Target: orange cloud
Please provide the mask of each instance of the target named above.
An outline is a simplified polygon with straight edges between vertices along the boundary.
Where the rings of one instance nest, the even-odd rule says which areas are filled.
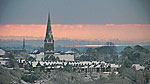
[[[113,39],[126,40],[141,40],[145,41],[146,40],[150,40],[150,24],[107,24],[103,25],[99,24],[92,24],[94,25],[88,24],[74,24],[70,25],[64,24],[53,24],[52,26],[52,30],[54,37],[59,39],[64,38],[72,39],[85,40],[102,40],[100,39],[109,40]],[[5,36],[18,36],[35,37],[36,39],[40,38],[40,39],[45,37],[46,29],[47,26],[46,25],[36,24],[27,25],[23,24],[8,24],[6,25],[0,25],[0,39],[4,39]],[[15,39],[17,38],[12,38]]]

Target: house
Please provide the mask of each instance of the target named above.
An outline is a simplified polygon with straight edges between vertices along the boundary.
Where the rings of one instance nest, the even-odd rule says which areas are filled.
[[[3,49],[0,49],[0,57],[1,57],[5,56],[5,52],[6,53]]]
[[[69,52],[65,53],[54,53],[54,54],[55,57],[59,57],[60,60],[70,61],[74,61],[74,54],[72,54]]]
[[[144,70],[145,68],[146,67],[139,65],[141,64],[132,64],[132,68],[133,67],[137,70]]]
[[[8,63],[9,59],[10,58],[6,58],[5,55],[6,52],[2,49],[0,49],[0,65],[6,65]]]

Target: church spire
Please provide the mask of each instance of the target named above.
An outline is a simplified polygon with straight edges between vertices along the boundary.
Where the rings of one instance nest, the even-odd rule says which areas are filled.
[[[50,14],[49,12],[48,17],[47,28],[45,40],[43,41],[48,42],[54,42],[53,35],[52,35],[51,22],[50,18]]]
[[[23,45],[22,49],[25,50],[25,38],[23,38]]]
[[[52,32],[51,23],[50,17],[50,13],[48,14],[48,18],[47,27],[46,34],[44,42],[44,54],[45,56],[49,54],[52,54],[54,51],[54,41]]]

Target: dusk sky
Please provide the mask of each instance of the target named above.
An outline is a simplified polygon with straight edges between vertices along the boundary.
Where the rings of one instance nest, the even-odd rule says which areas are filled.
[[[46,26],[48,13],[49,11],[51,14],[52,27],[53,33],[55,38],[66,38],[70,39],[87,40],[102,40],[100,39],[107,40],[116,39],[128,41],[140,40],[141,41],[150,41],[150,1],[148,0],[1,0],[0,3],[0,39],[7,39],[4,37],[21,36],[36,37],[37,39],[44,38],[46,30]],[[12,39],[16,39],[18,38],[14,38]]]

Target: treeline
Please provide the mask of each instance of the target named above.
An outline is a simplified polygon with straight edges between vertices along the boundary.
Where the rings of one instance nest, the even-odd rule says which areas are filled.
[[[112,62],[116,62],[118,60],[118,56],[116,52],[116,48],[114,44],[115,43],[109,42],[106,43],[107,46],[105,46],[94,48],[89,48],[87,49],[85,54],[79,57],[78,60],[83,61],[101,61]]]
[[[124,65],[126,67],[131,67],[131,64],[140,64],[146,66],[148,68],[150,67],[148,67],[150,60],[149,62],[150,58],[150,54],[149,50],[139,45],[134,46],[133,48],[129,46],[125,48],[124,49],[120,54],[121,56],[120,55],[120,60]]]
[[[107,42],[106,45],[108,46],[104,46],[95,48],[89,48],[85,51],[87,52],[76,59],[82,61],[105,61],[111,63],[121,63],[121,64],[126,61],[130,63],[131,64],[138,64],[136,63],[143,65],[147,62],[148,62],[148,59],[150,59],[150,51],[147,49],[139,45],[133,46],[135,47],[128,46],[123,49],[120,53],[117,53],[116,50],[118,48],[116,48],[114,43],[110,42]]]

